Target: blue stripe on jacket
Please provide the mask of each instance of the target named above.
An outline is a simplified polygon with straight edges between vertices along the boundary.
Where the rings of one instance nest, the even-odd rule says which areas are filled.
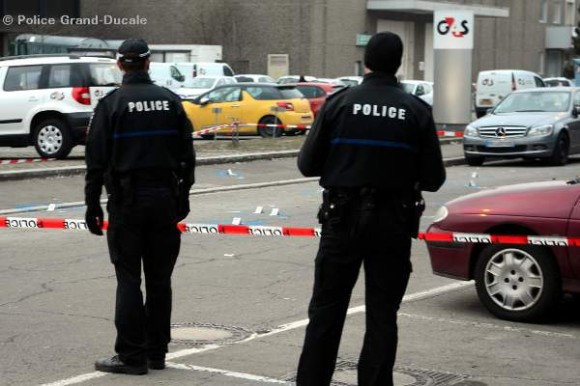
[[[389,141],[377,140],[364,139],[348,138],[335,138],[331,140],[331,145],[342,144],[356,145],[369,146],[386,147],[393,148],[398,148],[407,150],[412,151],[416,150],[410,145],[406,143],[400,142]]]
[[[146,131],[134,131],[130,132],[114,133],[114,137],[115,139],[119,138],[140,137],[164,136],[170,136],[179,134],[178,130],[150,130]]]

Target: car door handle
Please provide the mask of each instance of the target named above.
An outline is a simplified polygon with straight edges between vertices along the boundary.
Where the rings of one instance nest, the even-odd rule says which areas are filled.
[[[238,105],[233,105],[230,107],[235,108],[233,107],[237,108],[241,107],[241,105],[237,104]]]

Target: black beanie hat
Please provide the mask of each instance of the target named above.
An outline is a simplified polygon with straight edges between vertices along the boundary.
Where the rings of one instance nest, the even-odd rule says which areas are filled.
[[[364,61],[365,66],[372,71],[389,73],[394,75],[400,66],[403,50],[403,44],[399,36],[390,32],[379,32],[372,36],[367,45],[365,50]]]

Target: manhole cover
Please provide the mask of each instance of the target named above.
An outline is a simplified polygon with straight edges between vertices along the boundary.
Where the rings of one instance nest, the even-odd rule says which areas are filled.
[[[454,374],[438,372],[430,370],[418,369],[405,366],[396,366],[394,370],[394,382],[395,386],[486,386],[485,384],[477,382],[472,382],[467,380],[468,377]],[[332,386],[357,386],[357,360],[346,360],[338,359],[333,379]],[[295,376],[286,380],[290,381],[295,381]]]
[[[205,323],[179,323],[171,325],[172,344],[195,345],[193,346],[212,344],[220,344],[231,343],[242,340],[251,335],[252,332],[240,327]]]

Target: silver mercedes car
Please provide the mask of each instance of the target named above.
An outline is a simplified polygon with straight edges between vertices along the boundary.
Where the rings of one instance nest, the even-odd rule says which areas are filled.
[[[464,132],[464,154],[468,165],[481,166],[486,159],[509,158],[542,159],[554,165],[563,165],[567,163],[569,155],[580,152],[580,88],[570,87],[554,87],[548,88],[526,89],[512,92],[507,96],[483,117],[467,125]]]

